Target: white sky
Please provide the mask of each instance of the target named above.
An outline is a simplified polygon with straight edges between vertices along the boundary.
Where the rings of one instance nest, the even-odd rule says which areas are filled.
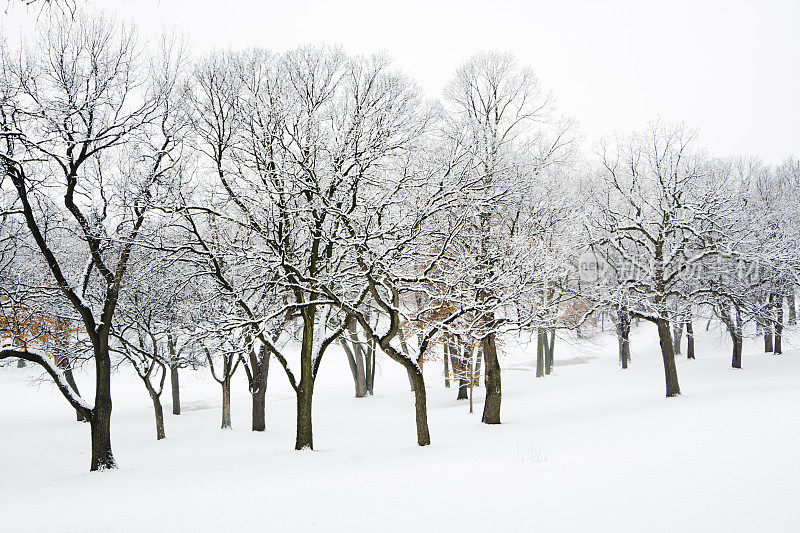
[[[280,50],[318,42],[339,43],[349,52],[366,53],[386,50],[395,60],[395,65],[420,83],[430,97],[437,97],[457,66],[473,52],[483,49],[508,50],[536,71],[544,86],[553,92],[563,113],[576,118],[589,142],[603,135],[642,127],[652,118],[686,122],[700,129],[701,143],[717,154],[754,153],[773,163],[790,154],[800,155],[800,0],[657,1],[591,0],[546,1],[400,0],[391,1],[341,0],[252,1],[156,0],[76,0],[78,4],[92,3],[123,18],[133,19],[145,35],[155,34],[165,24],[185,33],[197,53],[216,47],[240,48],[255,45]],[[0,14],[9,37],[30,31],[35,14],[15,6]]]

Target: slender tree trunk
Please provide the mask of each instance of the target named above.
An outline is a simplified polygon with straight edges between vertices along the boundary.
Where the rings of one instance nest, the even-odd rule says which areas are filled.
[[[670,331],[670,326],[669,321],[663,318],[658,318],[656,321],[665,373],[666,391],[666,397],[672,397],[680,395],[680,391],[673,349],[672,335]]]
[[[786,296],[788,312],[788,325],[792,326],[796,325],[796,312],[795,291],[794,286],[790,286],[788,290],[787,296]]]
[[[367,393],[366,384],[366,379],[364,359],[364,352],[358,338],[355,320],[350,322],[348,329],[349,336],[351,343],[355,365],[355,393],[357,398],[361,398],[365,397]]]
[[[630,341],[629,339],[631,327],[631,321],[630,316],[626,309],[620,309],[618,312],[616,323],[619,348],[619,357],[622,369],[627,369],[630,361]]]
[[[773,340],[773,322],[772,297],[770,296],[766,306],[765,313],[768,318],[763,324],[764,338],[764,349],[765,353],[770,353],[774,351]]]
[[[774,348],[774,354],[782,354],[782,342],[783,320],[783,297],[779,295],[775,295],[775,323],[774,327],[775,331]]]
[[[365,385],[367,394],[371,396],[374,395],[374,372],[375,344],[371,339],[367,341],[365,359]]]
[[[470,359],[468,363],[469,379],[469,413],[473,415],[473,399],[474,377],[474,369],[472,360]]]
[[[732,367],[738,369],[742,369],[742,336],[740,332],[732,331],[731,335],[733,343],[732,362]]]
[[[536,373],[536,378],[544,376],[544,370],[545,348],[544,330],[541,328],[538,329],[537,344],[537,350]]]
[[[69,362],[66,364],[68,365],[64,372],[65,378],[70,387],[72,388],[76,395],[80,396],[78,388],[73,375],[71,363]],[[82,412],[76,409],[76,417],[77,421],[82,422],[87,422],[89,421]]]
[[[222,416],[221,429],[232,429],[231,416],[230,396],[231,384],[231,378],[228,373],[227,364],[225,369],[226,373],[221,384],[222,392]]]
[[[482,365],[483,353],[482,342],[477,345],[476,361],[475,370],[475,386],[478,387],[480,386],[480,381],[481,369]]]
[[[445,344],[443,348],[444,371],[445,387],[450,389],[450,373],[449,369],[450,365],[450,356],[449,345]]]
[[[545,371],[548,376],[552,371],[554,363],[554,352],[555,332],[555,328],[549,328],[549,341],[548,338],[548,331],[546,331],[544,335],[545,343]]]
[[[148,391],[152,400],[153,404],[156,429],[156,436],[157,440],[165,439],[164,419],[163,414],[163,408],[160,399],[160,397],[152,388],[148,387]]]
[[[673,351],[674,355],[681,355],[681,340],[683,332],[683,322],[674,322],[673,325]]]
[[[695,347],[693,329],[693,313],[690,307],[688,314],[686,325],[687,349],[687,359],[695,359]]]
[[[170,382],[171,386],[172,408],[172,413],[175,415],[180,415],[181,413],[180,393],[179,376],[179,368],[177,364],[173,363],[170,366]]]
[[[500,415],[502,395],[501,392],[501,371],[498,359],[494,334],[491,333],[482,339],[482,349],[485,359],[485,383],[486,391],[482,422],[486,424],[500,424]]]

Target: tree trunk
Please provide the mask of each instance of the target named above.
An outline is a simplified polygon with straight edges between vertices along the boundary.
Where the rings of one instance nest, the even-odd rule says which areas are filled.
[[[764,349],[765,353],[770,353],[774,351],[773,340],[773,322],[772,297],[770,294],[766,307],[764,311],[767,316],[767,320],[763,323],[764,339]]]
[[[773,347],[772,324],[763,324],[764,336],[764,349],[765,353],[772,353],[774,349]]]
[[[296,441],[295,450],[305,450],[303,449],[313,450],[312,408],[313,390],[313,385],[301,383],[297,391],[297,420]]]
[[[546,341],[544,338],[544,330],[541,328],[538,329],[537,344],[536,376],[537,378],[544,376],[544,366],[545,350],[544,345]]]
[[[227,367],[226,370],[226,374],[221,384],[222,392],[222,416],[221,429],[232,429],[231,416],[230,398],[231,380],[230,376],[227,372]]]
[[[450,354],[448,345],[445,345],[443,348],[444,371],[445,385],[446,388],[450,388],[450,373],[449,368]]]
[[[741,332],[737,333],[734,329],[731,333],[733,343],[732,362],[732,368],[741,369],[742,367],[742,337]]]
[[[548,338],[548,332],[545,332],[544,336],[545,342],[545,370],[547,376],[552,372],[554,361],[554,352],[555,330],[554,328],[550,328],[549,333],[549,341]]]
[[[485,398],[484,409],[482,417],[482,422],[486,424],[500,424],[500,413],[502,396],[501,391],[501,370],[499,364],[494,334],[491,333],[482,339],[482,349],[485,360],[485,385],[486,389]]]
[[[786,298],[787,302],[788,314],[788,325],[792,326],[796,325],[796,312],[795,291],[793,286],[788,289]]]
[[[171,386],[172,408],[172,413],[175,415],[180,415],[181,413],[180,393],[179,378],[179,368],[177,364],[174,363],[170,365],[170,380]]]
[[[630,361],[630,344],[629,335],[630,337],[631,323],[630,316],[625,309],[619,309],[616,323],[619,348],[619,357],[622,369],[627,369]]]
[[[147,392],[149,392],[153,403],[156,428],[156,436],[157,440],[165,439],[164,419],[163,414],[163,410],[159,395],[152,389]]]
[[[111,362],[106,345],[106,350],[98,352],[97,347],[95,353],[96,379],[95,405],[92,411],[90,423],[92,452],[90,471],[98,471],[117,468],[112,451],[110,433],[112,407],[111,390]]]
[[[783,320],[783,297],[779,295],[775,295],[775,323],[774,328],[775,332],[774,343],[774,354],[782,354],[782,342]]]
[[[266,427],[265,418],[265,404],[269,366],[270,353],[264,348],[261,349],[261,359],[258,363],[253,378],[255,388],[252,392],[252,431],[265,431]]]
[[[673,324],[673,351],[674,355],[681,355],[681,340],[683,332],[683,322],[677,322]]]
[[[693,315],[690,307],[689,311],[686,324],[687,350],[687,359],[695,359],[695,349],[693,329]]]
[[[475,374],[475,386],[478,387],[480,386],[480,379],[482,363],[483,356],[483,352],[482,343],[477,346],[476,358],[475,371],[474,376]]]
[[[666,397],[672,397],[680,395],[680,391],[673,349],[673,342],[669,321],[663,318],[658,318],[656,321],[665,373],[666,391]]]
[[[71,363],[68,362],[68,365],[64,372],[65,378],[70,387],[72,388],[76,395],[80,396],[80,394],[76,383],[74,377],[72,370]],[[81,411],[76,409],[76,417],[77,421],[82,422],[88,422],[89,420],[85,417]]]
[[[415,401],[415,418],[418,442],[418,446],[425,446],[430,444],[430,437],[427,419],[426,392],[423,374],[417,366],[410,362],[409,374],[414,385]]]
[[[365,359],[365,385],[367,394],[371,396],[374,395],[374,376],[375,354],[375,344],[371,339],[367,341]]]

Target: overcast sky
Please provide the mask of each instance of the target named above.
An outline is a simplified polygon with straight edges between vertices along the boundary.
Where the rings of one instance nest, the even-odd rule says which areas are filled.
[[[76,0],[78,4],[94,4],[121,17],[134,20],[145,35],[155,34],[163,25],[172,26],[186,34],[198,54],[215,47],[241,48],[254,45],[281,50],[309,43],[338,43],[354,54],[387,51],[395,60],[395,65],[417,80],[431,97],[437,97],[457,66],[473,52],[484,49],[508,50],[536,71],[544,87],[553,91],[562,112],[577,119],[589,142],[601,136],[642,127],[652,118],[686,122],[700,129],[702,144],[717,154],[754,153],[773,163],[790,154],[800,155],[800,0],[726,1],[652,1],[598,0],[540,1],[406,0],[384,1],[348,0],[220,1],[186,0],[111,0],[91,2]],[[14,6],[1,15],[6,33],[13,37],[31,30],[36,15]]]

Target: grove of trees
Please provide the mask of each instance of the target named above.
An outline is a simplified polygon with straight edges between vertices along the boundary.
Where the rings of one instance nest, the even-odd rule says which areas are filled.
[[[161,396],[170,386],[173,414],[180,414],[180,373],[183,368],[205,368],[221,386],[222,428],[231,427],[231,377],[244,371],[252,399],[252,431],[265,430],[268,372],[284,374],[296,396],[296,450],[313,448],[313,389],[324,358],[341,349],[350,363],[356,396],[370,402],[378,356],[404,367],[412,392],[417,445],[430,445],[424,362],[443,360],[446,386],[456,382],[459,398],[472,400],[472,387],[485,387],[482,423],[501,424],[503,337],[516,331],[538,335],[537,377],[551,374],[558,340],[568,333],[582,336],[605,316],[618,335],[622,370],[632,363],[629,332],[640,320],[655,324],[662,355],[667,398],[681,394],[675,360],[686,332],[687,356],[694,359],[693,320],[717,316],[733,341],[732,367],[742,368],[742,339],[752,329],[764,337],[766,352],[781,353],[783,324],[794,324],[800,253],[796,220],[800,213],[800,160],[791,156],[775,167],[751,157],[722,158],[704,152],[690,126],[657,121],[593,147],[584,146],[576,123],[561,113],[535,73],[507,53],[483,52],[470,57],[458,68],[440,100],[431,100],[384,55],[353,56],[332,45],[283,50],[216,51],[196,58],[176,35],[146,43],[133,27],[100,15],[67,13],[53,13],[17,47],[0,40],[0,361],[27,361],[41,366],[90,431],[91,471],[117,467],[111,444],[111,390],[117,364],[130,365],[152,401],[157,439],[167,437]],[[77,368],[94,373],[94,401],[79,391],[71,372]]]

